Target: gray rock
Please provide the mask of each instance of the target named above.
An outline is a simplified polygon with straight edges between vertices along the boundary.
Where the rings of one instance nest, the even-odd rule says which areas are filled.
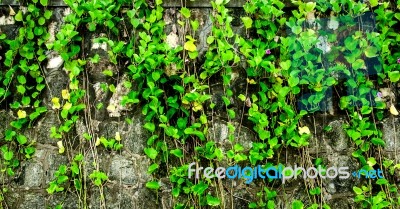
[[[197,43],[198,50],[199,54],[198,57],[203,57],[207,50],[208,50],[207,37],[212,34],[211,33],[212,27],[212,22],[210,16],[210,15],[212,11],[211,9],[195,9],[194,8],[193,13],[196,19],[199,21],[200,25],[198,30],[196,33],[195,39],[198,40]]]
[[[16,118],[13,116],[11,111],[7,112],[6,110],[0,110],[0,122],[1,120],[0,129],[0,137],[2,140],[5,136],[5,130],[6,130],[11,127],[10,126],[9,123]]]
[[[383,128],[382,130],[383,134],[382,138],[385,142],[385,151],[390,152],[400,151],[400,122],[398,118],[390,117],[391,118],[387,118],[382,121]]]
[[[333,199],[327,202],[327,203],[332,209],[337,208],[344,209],[361,208],[356,206],[355,205],[354,201],[352,201],[352,195],[350,195],[350,196],[338,198],[337,199]]]
[[[328,169],[330,167],[348,167],[347,171],[351,174],[350,175],[349,177],[345,179],[339,179],[339,177],[333,178],[334,179],[327,178],[323,179],[324,184],[328,186],[324,188],[327,190],[326,191],[331,194],[335,194],[338,192],[342,193],[345,192],[352,192],[353,190],[352,191],[353,186],[360,182],[360,180],[352,176],[352,172],[360,169],[358,161],[354,158],[344,155],[343,155],[332,154],[327,156],[328,158],[329,163],[327,165]]]
[[[102,83],[100,82],[98,82],[93,85],[92,84],[93,89],[93,93],[90,95],[94,95],[93,100],[93,106],[97,108],[95,108],[94,109],[94,117],[93,119],[101,121],[106,119],[108,116],[107,109],[108,99],[111,94],[113,94],[109,91],[104,91],[101,87]],[[102,106],[104,107],[98,108],[97,107],[97,105],[101,104],[104,105]]]
[[[62,100],[62,96],[61,94],[63,89],[67,89],[68,88],[69,78],[65,71],[64,72],[63,68],[59,67],[60,68],[47,69],[45,73],[45,77],[48,87],[49,88],[45,88],[44,93],[45,91],[45,96],[43,99],[43,103],[47,108],[48,110],[52,110],[53,103],[51,102],[52,98],[56,97],[60,98],[60,102]]]
[[[147,173],[147,169],[149,165],[149,160],[144,156],[137,156],[137,158],[133,158],[129,159],[123,156],[119,155],[115,155],[111,160],[110,165],[110,172],[109,179],[123,184],[132,185],[135,187],[139,187],[150,179],[150,177]]]
[[[40,163],[31,162],[25,167],[24,182],[24,186],[27,187],[37,187],[41,186],[43,179],[43,173],[44,173],[43,169],[43,165]]]
[[[343,119],[333,118],[329,116],[325,119],[323,115],[315,118],[315,123],[313,118],[304,118],[305,125],[309,127],[312,134],[309,140],[309,144],[308,148],[311,153],[332,153],[330,152],[339,153],[344,153],[350,148],[349,143],[351,141],[342,127],[344,121]],[[322,130],[327,126],[331,126],[333,128],[329,131]],[[316,128],[314,130],[314,123]]]
[[[230,149],[233,145],[237,143],[241,144],[244,148],[245,151],[248,151],[252,146],[252,142],[255,141],[256,137],[254,133],[249,129],[246,127],[242,126],[240,127],[239,123],[235,122],[233,122],[233,126],[235,127],[234,137],[235,136],[234,140],[232,143],[229,139],[229,130],[227,124],[227,122],[219,119],[215,118],[212,125],[209,129],[208,135],[209,139],[215,140],[216,142],[221,144],[223,149]],[[240,128],[240,133],[239,131]]]
[[[119,132],[121,136],[121,142],[124,146],[123,149],[133,154],[143,154],[143,150],[146,144],[149,134],[143,127],[142,128],[143,124],[142,117],[137,113],[134,117],[130,118],[132,121],[131,125],[122,119],[118,122],[109,120],[103,122],[99,124],[99,131],[98,136],[103,136],[107,138],[114,138],[116,132]]]
[[[344,122],[345,121],[340,120],[337,120],[330,122],[328,125],[332,127],[332,130],[330,131],[326,134],[324,135],[328,138],[328,142],[331,147],[334,151],[338,151],[338,152],[346,150],[348,147],[348,143],[350,139],[348,138],[346,133],[343,129],[342,126]]]
[[[100,171],[107,173],[109,170],[110,161],[111,155],[103,150],[103,151],[95,153],[93,157],[92,152],[89,152],[85,155],[84,160],[84,164],[83,169],[86,176],[86,180],[89,184],[91,181],[90,176],[93,172],[99,168]]]
[[[125,87],[125,86],[124,82],[129,81],[127,75],[123,75],[116,87],[115,91],[111,97],[108,106],[113,108],[107,108],[110,117],[119,117],[125,112],[132,110],[132,105],[127,105],[123,106],[121,103],[124,96],[125,96],[129,93],[131,89]]]
[[[110,179],[114,179],[123,183],[124,184],[133,184],[137,183],[137,177],[135,174],[135,170],[133,166],[133,162],[129,160],[123,158],[123,156],[118,155],[113,158],[111,162],[110,172]]]
[[[137,189],[138,188],[122,187],[117,184],[113,185],[109,185],[104,188],[105,206],[108,209],[112,209],[116,208],[121,209],[138,209],[147,208],[156,209],[160,208],[155,199],[157,198],[155,193],[145,188],[141,188]],[[94,188],[89,200],[89,208],[94,209],[101,209],[100,204],[101,206],[100,200],[101,196],[99,190],[96,188]]]
[[[46,199],[46,206],[49,207],[53,208],[57,205],[62,205],[62,208],[65,209],[70,209],[83,208],[83,205],[79,205],[78,200],[79,202],[79,200],[78,196],[74,193],[72,193],[68,192],[67,195],[61,193],[54,195],[52,195]]]
[[[22,192],[19,192],[21,191],[14,189],[16,188],[11,187],[7,193],[4,193],[4,197],[5,203],[9,208],[18,208],[19,201],[22,200],[23,196]]]
[[[35,193],[29,193],[31,194],[27,194],[18,202],[20,203],[17,208],[20,209],[41,209],[46,208],[45,203],[45,199],[44,195]]]
[[[58,170],[60,165],[67,165],[68,167],[68,162],[69,162],[66,156],[65,155],[61,155],[54,151],[55,152],[48,152],[45,157],[46,158],[42,159],[43,164],[43,168],[45,171],[45,184],[47,185],[55,178],[54,173]]]
[[[58,131],[58,127],[62,124],[58,117],[57,112],[51,110],[47,112],[46,113],[42,119],[40,119],[36,127],[32,130],[33,132],[31,136],[35,138],[38,143],[45,144],[50,144],[54,146],[56,146],[57,140],[50,137],[51,135],[51,127],[56,127]]]

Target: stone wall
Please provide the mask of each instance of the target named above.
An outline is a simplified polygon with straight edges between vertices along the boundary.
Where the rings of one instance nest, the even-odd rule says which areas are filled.
[[[140,108],[118,106],[122,95],[128,91],[123,87],[124,73],[110,66],[106,52],[107,46],[89,42],[86,51],[90,54],[100,54],[103,61],[88,68],[90,100],[94,103],[104,102],[105,107],[113,103],[117,109],[110,111],[92,108],[90,124],[81,118],[77,123],[73,132],[66,140],[67,146],[85,153],[85,159],[84,174],[90,183],[89,173],[97,166],[108,175],[109,179],[104,187],[104,197],[107,208],[145,209],[172,208],[171,186],[168,179],[164,178],[161,190],[157,193],[146,188],[145,183],[153,178],[147,172],[150,161],[143,152],[148,135],[147,131],[143,128],[143,119]],[[70,162],[75,153],[59,154],[56,140],[50,138],[50,127],[60,123],[58,113],[51,110],[51,98],[55,96],[61,97],[61,90],[66,88],[68,78],[63,69],[63,62],[60,56],[49,52],[45,73],[50,85],[44,96],[44,102],[50,111],[24,132],[31,142],[35,142],[36,152],[31,160],[23,162],[13,178],[2,173],[3,184],[8,190],[4,194],[3,208],[44,208],[53,207],[59,203],[64,203],[63,208],[79,208],[82,204],[73,189],[65,194],[49,195],[46,191],[60,165]],[[342,125],[347,122],[344,115],[317,114],[313,117],[304,118],[303,123],[311,128],[312,136],[309,147],[301,151],[289,149],[279,154],[287,166],[298,163],[299,157],[306,166],[312,164],[311,159],[323,158],[327,166],[347,166],[354,170],[360,168],[359,163],[352,155],[354,145],[343,130]],[[277,208],[290,208],[290,203],[295,199],[300,199],[305,203],[310,202],[305,185],[314,184],[321,185],[324,202],[337,209],[358,208],[353,201],[354,194],[352,188],[359,180],[351,178],[343,180],[326,180],[305,183],[301,179],[288,181],[284,186],[277,181],[275,189],[278,193]],[[226,188],[225,208],[248,208],[248,202],[258,200],[255,192],[262,188],[261,184],[246,185],[243,181],[225,180],[221,183]],[[399,159],[397,154],[400,150],[399,137],[400,121],[395,117],[390,115],[377,125],[383,128],[383,138],[387,145],[381,155]],[[204,55],[207,48],[206,39],[211,30],[211,8],[203,5],[193,5],[200,8],[191,8],[192,13],[199,20],[200,26],[196,36],[200,57]],[[124,147],[122,151],[112,152],[99,148],[94,154],[90,146],[95,146],[82,137],[89,127],[96,135],[113,138],[116,131],[120,133]],[[165,10],[164,19],[167,25],[165,32],[171,45],[182,44],[178,40],[184,35],[177,24],[176,19],[178,9],[172,4],[165,3],[170,7]],[[214,120],[209,132],[222,147],[229,146],[227,122],[221,117]],[[11,37],[16,34],[17,28],[12,17],[8,15],[7,2],[0,6],[0,31]],[[69,8],[53,6],[54,18],[48,28],[53,36],[61,26],[63,17],[69,12]],[[86,183],[88,208],[102,208],[100,193],[93,184]],[[238,137],[247,150],[257,137],[250,128],[243,125]],[[10,109],[2,109],[0,113],[0,139],[4,138],[4,131],[9,125],[9,121],[16,117]],[[232,23],[235,32],[242,35],[245,30],[239,17],[243,11],[239,8],[230,8],[235,19]],[[102,92],[100,82],[116,83],[116,93]],[[101,75],[101,70],[108,68],[115,72],[112,78]],[[213,90],[215,102],[219,99],[218,93],[221,87],[216,84]],[[327,124],[333,128],[328,132],[321,131]],[[88,41],[100,34],[87,34]],[[133,123],[126,123],[125,118],[131,119]],[[240,75],[236,87],[240,89]],[[237,123],[237,130],[241,123]],[[396,94],[393,89],[388,89]],[[232,6],[237,6],[235,2]]]

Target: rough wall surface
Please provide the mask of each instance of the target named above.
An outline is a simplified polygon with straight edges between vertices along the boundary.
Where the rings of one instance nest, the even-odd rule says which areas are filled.
[[[103,187],[104,191],[99,192],[99,188],[88,183],[86,200],[90,208],[114,208],[139,209],[172,208],[174,203],[170,193],[172,189],[168,179],[162,179],[161,189],[156,193],[144,186],[153,177],[146,172],[151,163],[143,151],[149,134],[143,127],[144,119],[138,106],[120,106],[121,99],[129,90],[123,85],[126,74],[110,63],[107,51],[107,44],[94,43],[90,40],[102,34],[87,33],[85,39],[85,50],[88,56],[99,54],[101,61],[88,67],[88,82],[86,86],[91,105],[90,120],[79,119],[63,144],[72,148],[84,145],[85,156],[91,156],[84,159],[86,181],[90,182],[89,174],[95,169],[99,169],[107,174],[108,180]],[[60,154],[57,141],[51,138],[51,127],[60,123],[59,112],[52,109],[52,97],[62,97],[61,91],[67,88],[68,76],[63,68],[63,61],[57,53],[49,52],[44,72],[48,85],[43,97],[44,104],[50,110],[23,133],[30,141],[35,143],[36,151],[31,160],[24,161],[13,178],[3,174],[2,179],[8,190],[4,195],[4,208],[53,208],[56,204],[63,203],[63,208],[79,208],[82,204],[74,190],[65,194],[50,195],[46,191],[60,165],[67,164],[76,153]],[[279,159],[289,165],[297,164],[300,157],[305,165],[312,165],[311,159],[322,158],[327,166],[348,166],[352,171],[360,168],[359,162],[351,155],[356,148],[342,128],[345,121],[345,115],[335,114],[332,109],[332,115],[327,113],[316,114],[303,119],[303,125],[309,126],[312,134],[309,146],[300,153],[296,150],[288,149],[279,153]],[[354,178],[344,179],[327,179],[305,183],[303,179],[291,180],[284,185],[277,183],[277,190],[276,208],[291,208],[290,203],[297,199],[305,203],[310,202],[306,186],[312,184],[320,185],[324,192],[323,201],[333,208],[342,209],[359,207],[353,200],[353,187],[359,180]],[[256,193],[263,185],[259,183],[247,185],[241,180],[223,180],[220,186],[226,189],[225,208],[248,208],[248,203],[257,199]],[[400,120],[390,115],[377,125],[383,129],[383,138],[387,145],[380,154],[399,161],[400,143]],[[200,23],[199,29],[195,34],[200,60],[207,50],[207,37],[211,31],[211,22],[212,8],[192,8],[191,13]],[[170,46],[182,45],[185,33],[176,20],[179,13],[177,8],[167,8],[164,14],[166,40]],[[97,136],[113,138],[118,131],[124,147],[119,151],[111,151],[104,149],[90,149],[94,144],[82,137],[89,129]],[[225,150],[232,146],[228,138],[228,128],[225,115],[214,118],[208,133]],[[246,151],[257,137],[253,131],[239,120],[234,123],[237,131],[236,136]],[[15,36],[18,29],[12,17],[5,13],[7,7],[2,6],[0,16],[0,31],[10,37]],[[70,12],[66,7],[53,7],[54,17],[48,27],[52,40],[63,23],[63,17]],[[245,35],[246,30],[240,18],[243,13],[242,8],[232,8],[233,21],[232,28],[238,34]],[[0,111],[0,139],[9,125],[9,121],[16,117],[12,112],[6,108]],[[243,92],[244,81],[241,68],[233,72],[237,75],[232,80],[234,92],[237,96]],[[213,98],[218,109],[223,86],[216,83],[210,86]],[[116,92],[104,92],[101,86],[102,82],[114,83]],[[112,105],[114,109],[94,108],[97,103],[103,103],[105,107]],[[101,72],[105,69],[110,69],[114,76],[106,76]],[[333,127],[329,132],[322,130],[327,126]],[[397,87],[388,90],[397,93]],[[278,159],[270,159],[273,163]],[[132,120],[127,124],[126,119]],[[244,68],[247,63],[242,63]]]

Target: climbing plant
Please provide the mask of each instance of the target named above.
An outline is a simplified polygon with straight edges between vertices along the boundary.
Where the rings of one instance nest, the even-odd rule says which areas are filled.
[[[110,178],[99,165],[99,152],[115,153],[125,149],[120,132],[112,133],[112,137],[97,135],[91,126],[91,108],[103,109],[113,113],[118,106],[139,108],[144,120],[143,127],[149,134],[143,152],[151,162],[147,170],[152,179],[145,186],[157,193],[170,186],[174,208],[233,207],[233,188],[227,189],[221,178],[189,178],[190,163],[194,162],[196,167],[213,167],[263,164],[264,169],[284,164],[283,151],[299,152],[301,165],[325,166],[326,159],[310,156],[307,151],[317,130],[310,130],[312,124],[304,121],[319,114],[341,114],[347,116],[342,127],[354,148],[352,155],[364,170],[382,169],[386,176],[376,181],[368,179],[353,187],[355,201],[361,208],[397,208],[400,204],[396,179],[400,168],[398,160],[382,156],[385,143],[379,122],[398,115],[397,104],[393,98],[382,94],[381,88],[395,89],[400,79],[400,36],[396,30],[400,24],[399,1],[384,2],[376,0],[357,2],[349,0],[304,2],[292,1],[289,11],[287,1],[273,0],[269,1],[257,0],[246,1],[238,18],[228,6],[229,0],[211,0],[211,32],[205,37],[199,37],[201,22],[195,13],[184,4],[176,11],[177,39],[173,45],[166,31],[165,9],[162,1],[64,0],[70,11],[52,39],[47,27],[54,17],[47,0],[29,0],[25,9],[9,7],[19,29],[15,37],[0,34],[1,47],[0,80],[0,105],[10,116],[1,141],[1,168],[4,175],[14,176],[22,161],[29,160],[35,154],[35,140],[25,136],[25,130],[34,127],[47,111],[55,111],[61,123],[52,127],[50,137],[56,141],[59,154],[68,155],[70,162],[59,166],[47,188],[49,194],[72,192],[77,193],[79,208],[89,208],[87,199],[91,183],[100,193],[100,208],[107,208],[103,190]],[[92,104],[88,67],[106,58],[116,70],[101,69],[103,76],[113,77],[116,72],[125,79],[123,85],[128,91],[122,95],[120,104]],[[55,95],[50,95],[50,101],[43,101],[49,86],[44,65],[50,51],[60,56],[68,79],[67,86]],[[282,182],[271,179],[256,179],[251,185],[259,189],[248,203],[248,208],[276,208],[278,192],[276,184],[283,186]],[[322,179],[304,183],[308,197],[288,203],[295,209],[306,208],[330,208],[323,197],[326,193]],[[227,128],[226,139],[218,139],[209,132],[217,125],[216,119],[222,118]],[[106,45],[106,56],[93,55],[89,57],[85,47],[89,43]],[[243,143],[244,123],[256,137],[249,147]],[[116,93],[115,83],[101,83],[102,92]],[[364,28],[362,22],[367,15],[375,21],[370,28]],[[85,124],[83,136],[72,136],[81,124]],[[89,158],[93,169],[89,173],[84,169]],[[239,21],[242,31],[234,28],[233,21]],[[92,33],[101,34],[92,40],[85,40]],[[206,46],[204,51],[198,47],[203,38]],[[223,92],[217,95],[214,88],[219,85]],[[168,186],[160,180],[168,176]],[[324,131],[329,133],[332,127],[325,127]],[[55,208],[62,208],[62,201]]]

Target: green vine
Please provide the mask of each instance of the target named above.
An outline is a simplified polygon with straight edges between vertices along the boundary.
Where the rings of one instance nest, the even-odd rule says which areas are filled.
[[[362,3],[348,0],[303,2],[293,0],[289,11],[287,2],[278,0],[252,0],[245,3],[239,18],[228,5],[229,0],[211,0],[211,30],[207,37],[199,37],[202,22],[192,10],[183,5],[176,14],[177,37],[165,34],[167,26],[163,1],[64,0],[70,10],[53,40],[46,27],[54,18],[46,0],[30,0],[26,6],[26,10],[11,8],[18,30],[16,38],[0,34],[2,60],[0,64],[0,105],[9,115],[0,149],[2,154],[1,170],[5,177],[15,176],[22,162],[31,159],[35,152],[36,141],[25,136],[26,132],[51,111],[56,113],[61,123],[52,127],[50,137],[55,140],[59,154],[68,156],[70,162],[60,165],[47,189],[49,195],[77,193],[79,208],[89,208],[88,196],[91,184],[100,192],[100,208],[107,208],[103,189],[111,182],[105,170],[100,166],[99,153],[121,153],[125,147],[120,132],[111,133],[111,137],[98,135],[92,126],[93,109],[113,112],[122,107],[131,115],[131,109],[140,108],[144,123],[143,127],[149,134],[143,152],[151,161],[147,170],[152,179],[145,186],[157,192],[171,189],[173,208],[231,208],[235,200],[234,189],[220,179],[202,177],[193,179],[188,177],[189,164],[194,162],[195,167],[228,167],[234,165],[261,165],[265,168],[286,164],[285,152],[297,152],[300,165],[326,167],[323,157],[308,152],[319,130],[310,130],[318,115],[341,115],[345,117],[343,127],[352,147],[352,155],[366,171],[382,169],[385,178],[360,180],[360,184],[353,187],[355,204],[361,208],[397,208],[400,204],[396,177],[400,168],[398,160],[383,155],[385,146],[381,124],[384,119],[393,120],[399,114],[394,96],[390,95],[400,79],[400,59],[398,26],[400,20],[399,3],[374,0]],[[249,208],[276,208],[282,191],[275,188],[284,184],[274,179],[258,180],[245,187],[258,189],[247,203]],[[106,81],[99,85],[103,93],[120,94],[119,86],[128,89],[121,97],[120,103],[93,104],[89,70],[107,58],[111,67],[100,70]],[[294,209],[307,208],[331,208],[324,198],[326,193],[322,179],[303,182],[307,197],[287,203]],[[51,52],[61,57],[68,82],[64,89],[52,96],[44,65]],[[105,54],[88,56],[87,43],[105,45]],[[209,132],[216,128],[218,119],[226,129],[226,139],[217,139]],[[245,125],[255,137],[250,146],[242,143]],[[370,28],[362,23],[367,15],[375,19]],[[204,38],[207,48],[200,58],[200,42]],[[0,198],[3,202],[7,188],[3,188]],[[239,21],[241,29],[234,28],[234,21]],[[333,127],[325,127],[323,132],[328,134]],[[74,133],[79,129],[85,131],[76,137]],[[63,201],[54,207],[63,208]],[[85,166],[93,168],[88,174]],[[163,177],[168,177],[169,181],[166,185]],[[132,123],[131,119],[126,118],[126,123]],[[95,38],[86,40],[94,34]],[[243,178],[236,182],[243,183]]]

